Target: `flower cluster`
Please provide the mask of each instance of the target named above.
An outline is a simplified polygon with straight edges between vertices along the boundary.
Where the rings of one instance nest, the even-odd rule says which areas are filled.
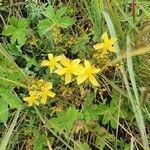
[[[58,56],[53,56],[53,54],[49,54],[48,57],[49,60],[43,60],[42,64],[40,65],[49,67],[51,72],[54,71],[54,73],[56,73],[61,76],[65,75],[65,84],[67,84],[71,82],[74,78],[75,77],[78,85],[83,83],[84,82],[88,80],[95,86],[100,86],[95,77],[95,75],[101,70],[96,68],[87,60],[84,61],[84,65],[81,64],[81,60],[79,59],[70,60],[70,59],[65,57],[64,55]],[[51,57],[51,58],[49,57],[50,55]],[[55,71],[54,69],[55,67]]]
[[[43,60],[41,64],[41,66],[45,67],[49,67],[51,75],[53,73],[59,74],[57,75],[62,76],[64,76],[65,81],[65,85],[68,84],[74,80],[76,80],[78,85],[79,85],[87,81],[88,81],[94,86],[99,86],[99,84],[96,78],[96,74],[100,72],[100,69],[91,64],[90,61],[86,60],[85,59],[83,64],[82,64],[80,59],[76,59],[72,60],[68,58],[64,55],[57,56],[53,56],[53,54],[48,54],[48,60]],[[51,91],[52,87],[52,83],[50,82],[46,82],[42,80],[38,80],[37,82],[34,82],[32,86],[29,90],[29,95],[28,97],[24,97],[24,100],[28,102],[28,106],[32,106],[33,104],[38,105],[40,104],[38,103],[45,104],[46,104],[47,97],[54,97],[55,95],[56,94]],[[115,52],[113,45],[115,43],[116,39],[114,38],[109,39],[107,33],[104,33],[102,36],[103,42],[98,44],[94,45],[94,48],[101,51],[101,54],[106,54],[109,52]]]
[[[22,98],[25,100],[23,101],[27,101],[29,107],[33,105],[33,104],[38,105],[40,104],[38,103],[45,104],[46,104],[47,97],[54,97],[55,95],[55,93],[51,91],[52,87],[52,83],[50,82],[46,82],[42,80],[38,80],[38,81],[34,83],[31,87],[29,91],[29,96],[27,97]]]

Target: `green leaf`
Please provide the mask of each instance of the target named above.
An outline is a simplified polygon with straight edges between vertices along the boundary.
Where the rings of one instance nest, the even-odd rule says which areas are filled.
[[[70,26],[75,23],[74,19],[67,16],[65,16],[67,9],[67,7],[63,7],[55,11],[53,7],[50,5],[45,9],[47,10],[43,11],[43,15],[47,18],[42,20],[41,20],[38,25],[39,33],[41,36],[45,34],[51,29],[54,27],[54,29],[57,25],[57,27],[66,28],[69,26]]]
[[[15,37],[15,33],[13,37],[12,35],[10,39],[11,44],[15,44],[15,43],[17,40],[16,35]]]
[[[110,122],[111,127],[115,129],[116,129],[117,125],[118,115],[119,114],[119,118],[129,119],[127,118],[132,115],[131,114],[131,113],[128,108],[127,109],[125,103],[122,104],[121,102],[120,108],[120,112],[118,113],[119,107],[118,109],[119,105],[118,106],[119,102],[120,93],[119,95],[119,93],[114,91],[112,97],[112,101],[111,99],[110,105],[102,104],[101,103],[99,107],[100,109],[100,113],[102,116],[102,124],[106,125],[107,124]]]
[[[46,136],[42,134],[38,134],[38,135],[34,143],[34,147],[33,150],[43,150],[44,145],[47,145],[46,138]]]
[[[62,133],[64,131],[68,133],[70,133],[75,121],[76,121],[76,120],[78,116],[78,109],[77,111],[74,107],[70,107],[66,112],[61,112],[57,113],[57,117],[50,119],[49,123],[48,124],[50,128],[55,128],[53,129],[60,133]]]
[[[61,18],[66,12],[67,11],[67,7],[63,7],[61,8],[56,11],[56,15],[57,19]]]
[[[21,105],[22,104],[20,98],[10,89],[4,89],[6,88],[2,89],[1,90],[2,93],[0,93],[1,99],[11,107],[9,108],[19,108]]]
[[[94,121],[98,120],[99,119],[100,111],[99,106],[95,104],[92,104],[93,98],[94,98],[94,94],[89,94],[85,99],[84,107],[83,108],[79,114],[79,119],[83,120],[84,121],[89,124]]]
[[[22,38],[18,38],[18,44],[20,45],[24,45],[26,41],[26,37],[25,33],[22,33]]]
[[[43,15],[49,19],[50,20],[54,21],[55,19],[55,12],[54,8],[50,5],[45,9],[47,10],[43,11]]]
[[[47,19],[43,19],[43,20],[39,22],[38,27],[38,31],[40,36],[44,35],[45,34],[51,29],[52,23],[51,21]]]
[[[23,18],[19,20],[18,21],[18,28],[22,29],[20,28],[22,28],[26,29],[28,24],[28,23],[27,19]]]
[[[73,25],[75,23],[74,19],[67,16],[63,16],[65,17],[61,17],[58,21],[58,23],[61,27],[66,28],[69,26]]]
[[[8,113],[9,115],[8,108],[8,104],[6,103],[0,98],[0,122],[5,123],[7,122],[8,118]]]
[[[3,32],[1,33],[6,36],[11,36],[14,31],[16,31],[16,27],[14,26],[8,25],[7,24],[4,28]]]
[[[18,42],[19,45],[22,46],[25,44],[27,37],[26,37],[28,33],[28,28],[27,30],[28,23],[27,19],[23,18],[19,20],[18,21],[15,17],[11,17],[9,21],[10,25],[7,25],[5,26],[3,31],[2,34],[6,36],[11,36],[10,40],[13,45],[16,42]]]
[[[17,28],[18,24],[18,19],[17,21],[16,17],[12,16],[9,20],[9,23],[13,26]]]

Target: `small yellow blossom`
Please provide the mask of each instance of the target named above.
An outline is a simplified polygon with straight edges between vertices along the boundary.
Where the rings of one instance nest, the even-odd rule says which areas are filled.
[[[113,37],[114,38],[109,39],[107,32],[105,32],[102,36],[103,42],[101,43],[96,44],[92,47],[94,47],[94,49],[98,50],[102,50],[102,54],[107,54],[109,50],[109,52],[114,52],[115,53],[116,52],[114,47],[113,46],[113,45],[116,41],[117,39]]]
[[[52,83],[50,82],[46,82],[41,79],[42,80],[36,80],[36,82],[34,82],[29,91],[29,95],[31,96],[27,97],[22,98],[29,103],[28,104],[29,107],[33,105],[34,104],[39,105],[39,101],[42,104],[46,104],[47,97],[54,97],[56,94],[55,93],[51,91],[52,87]]]
[[[80,71],[82,72],[77,78],[77,83],[78,85],[84,82],[85,82],[88,78],[90,82],[95,86],[99,86],[99,84],[96,79],[94,75],[95,74],[99,72],[101,70],[99,69],[98,69],[93,66],[91,66],[91,63],[89,61],[85,60],[84,62],[84,66],[85,66],[83,70]]]
[[[41,92],[40,90],[39,94],[41,98],[41,102],[42,104],[46,104],[47,97],[49,96],[50,97],[54,97],[55,96],[55,92],[54,94],[50,89],[52,89],[52,83],[51,82],[47,82],[49,83],[45,83],[41,88]]]
[[[28,107],[32,106],[34,104],[39,105],[38,99],[38,95],[37,92],[33,91],[29,91],[29,95],[31,96],[27,97],[24,97],[23,100],[28,102]]]
[[[72,60],[72,61],[64,56],[65,55],[62,55],[61,62],[62,66],[60,65],[57,66],[58,69],[54,72],[57,73],[59,75],[64,75],[65,73],[65,84],[66,84],[70,83],[72,79],[72,75],[79,75],[81,70],[82,67],[83,69],[82,65],[79,64],[81,60],[79,59]]]
[[[50,72],[52,73],[54,69],[58,64],[58,60],[59,62],[61,60],[61,56],[55,56],[54,58],[53,54],[48,54],[48,59],[50,60],[43,60],[41,64],[41,66],[46,66],[50,68]]]

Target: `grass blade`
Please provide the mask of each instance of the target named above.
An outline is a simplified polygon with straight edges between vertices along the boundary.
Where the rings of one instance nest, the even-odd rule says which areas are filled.
[[[121,59],[121,65],[120,69],[122,73],[123,79],[128,93],[130,102],[131,102],[132,107],[136,120],[137,123],[139,128],[143,143],[145,150],[148,150],[149,148],[146,134],[144,121],[143,118],[142,113],[140,107],[137,107],[137,103],[136,103],[132,94],[130,88],[127,75],[126,74],[126,73],[123,62]],[[110,16],[105,12],[103,12],[104,17],[106,21],[109,31],[111,35],[112,36],[117,38],[116,34],[115,29],[111,20]],[[133,75],[133,69],[132,72],[130,67],[130,76],[132,76],[131,81],[132,79],[132,83],[134,87],[136,97],[138,98],[138,95],[136,90],[137,90],[135,82]],[[116,42],[115,47],[117,51],[117,57],[119,57],[120,53],[121,53],[118,42]],[[140,117],[140,121],[139,119]],[[129,63],[128,64],[129,66]]]
[[[12,122],[9,129],[3,138],[1,143],[0,146],[0,150],[5,150],[7,146],[11,136],[16,125],[17,121],[17,120],[22,109],[22,107],[18,108],[18,109]]]
[[[145,125],[144,123],[144,119],[142,114],[142,110],[141,109],[139,100],[138,89],[136,83],[134,74],[133,67],[132,59],[130,55],[128,55],[127,60],[127,65],[130,79],[132,87],[133,87],[134,95],[135,99],[132,99],[132,101],[136,101],[131,103],[134,111],[138,126],[139,126],[139,129],[142,137],[143,143],[144,146],[146,150],[150,149],[149,148],[148,143],[148,139],[146,133]],[[131,42],[129,36],[127,36],[127,55],[130,52],[131,48]]]

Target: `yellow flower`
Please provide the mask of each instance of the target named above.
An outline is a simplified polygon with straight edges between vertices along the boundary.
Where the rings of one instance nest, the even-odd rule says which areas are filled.
[[[116,52],[114,47],[113,46],[113,45],[116,41],[117,39],[113,37],[114,38],[109,39],[107,32],[105,32],[102,36],[103,42],[101,43],[96,44],[92,47],[94,47],[94,49],[98,50],[102,50],[103,55],[104,54],[107,54],[108,51],[112,52]]]
[[[63,55],[62,54],[61,63],[63,66],[60,65],[56,67],[59,68],[54,72],[57,73],[59,75],[64,75],[65,73],[65,84],[66,84],[70,83],[72,79],[72,75],[78,75],[82,72],[80,72],[82,69],[83,68],[82,65],[79,64],[81,60],[77,59],[71,61],[71,60],[67,58]]]
[[[39,99],[41,104],[46,104],[46,101],[48,96],[50,97],[54,97],[55,95],[55,93],[51,91],[52,87],[52,83],[50,82],[46,82],[41,79],[39,80],[35,80],[35,83],[34,81],[29,91],[29,95],[31,96],[27,97],[24,97],[23,99],[28,102],[28,106],[32,106],[34,104],[39,105]]]
[[[54,94],[50,89],[52,89],[52,83],[51,82],[47,82],[49,83],[44,83],[46,84],[42,85],[41,90],[39,93],[39,94],[41,98],[41,102],[42,104],[46,104],[47,97],[49,96],[50,97],[54,97],[55,96],[55,92]]]
[[[61,60],[61,56],[55,56],[54,58],[53,54],[48,54],[48,59],[50,60],[43,60],[41,64],[41,66],[48,66],[50,69],[51,74],[52,73],[54,69],[58,64],[57,62]]]
[[[83,71],[82,72],[77,78],[77,83],[78,85],[84,82],[88,79],[94,86],[99,86],[99,84],[96,79],[94,75],[95,74],[99,72],[101,70],[99,69],[98,69],[93,66],[91,66],[91,63],[89,61],[85,60],[84,62],[84,66],[85,66]]]
[[[29,91],[29,95],[31,96],[27,97],[24,97],[23,100],[28,102],[28,107],[32,106],[34,104],[39,105],[37,92],[33,91]]]

